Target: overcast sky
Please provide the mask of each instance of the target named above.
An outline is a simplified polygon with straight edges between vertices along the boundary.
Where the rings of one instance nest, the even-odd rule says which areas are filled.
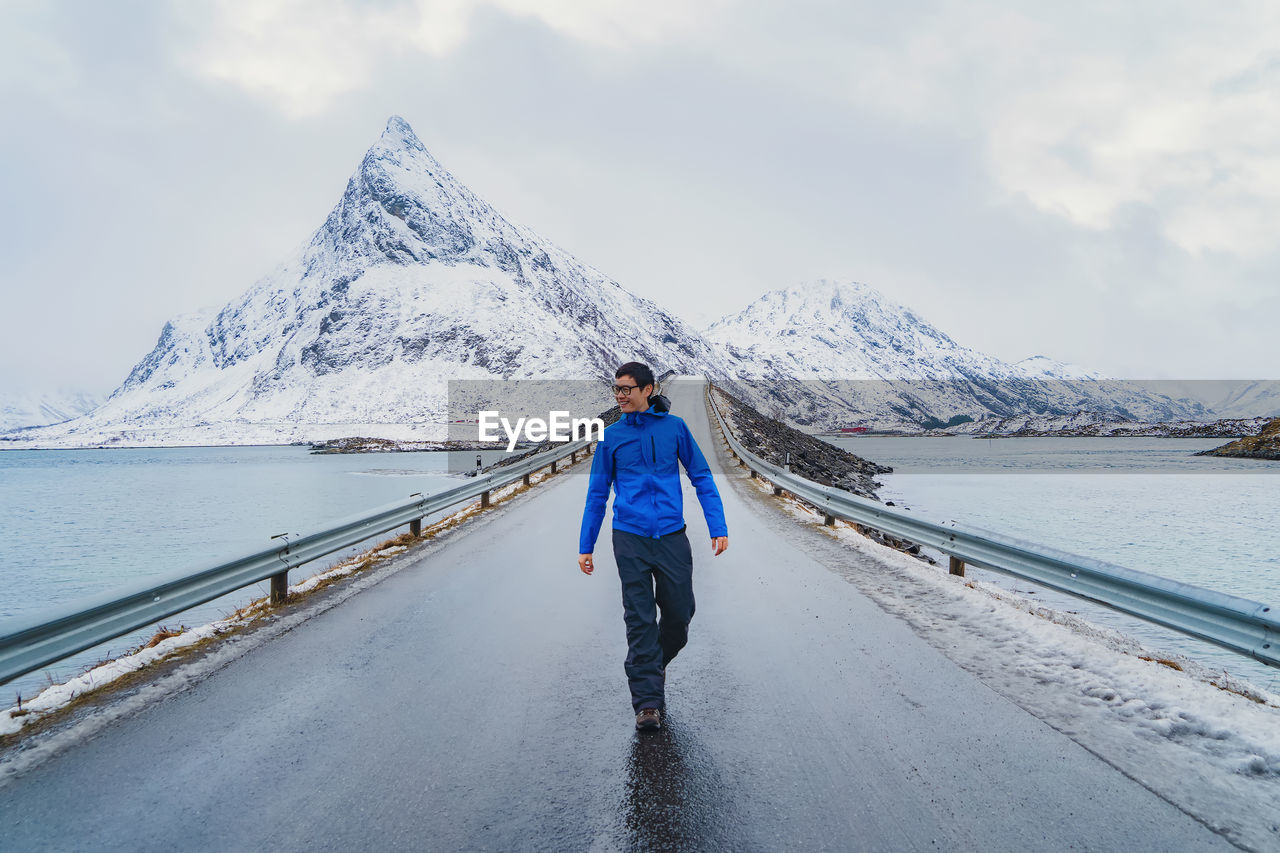
[[[821,276],[864,281],[906,305],[961,343],[1010,361],[1037,353],[1128,378],[1280,378],[1280,4],[1181,2],[813,2],[809,0],[487,0],[36,3],[0,1],[0,394],[63,387],[108,393],[152,347],[168,317],[232,300],[317,229],[390,115],[402,114],[445,167],[506,214],[619,281],[698,325],[739,309],[766,291]]]

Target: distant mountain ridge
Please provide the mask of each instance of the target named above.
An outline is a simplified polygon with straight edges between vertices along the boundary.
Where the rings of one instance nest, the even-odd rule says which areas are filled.
[[[1054,380],[1104,380],[1108,378],[1101,373],[1078,366],[1055,360],[1042,355],[1035,355],[1011,364],[1014,369],[1029,378],[1040,378]]]
[[[103,401],[99,395],[77,390],[56,390],[48,392],[27,394],[9,394],[0,396],[0,432],[30,427],[61,423],[83,415],[95,409]]]
[[[1031,414],[1064,415],[1086,408],[1117,417],[1150,421],[1193,419],[1209,414],[1201,403],[1173,397],[1037,355],[1012,365],[959,344],[911,310],[890,300],[863,283],[820,280],[769,292],[738,312],[706,327],[707,340],[724,350],[738,376],[771,386],[774,398],[795,422],[820,428],[856,423],[881,427],[907,425],[955,418]]]

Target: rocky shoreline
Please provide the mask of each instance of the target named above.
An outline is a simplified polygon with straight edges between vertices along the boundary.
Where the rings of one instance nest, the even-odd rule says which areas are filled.
[[[1070,416],[1050,418],[1022,416],[999,419],[986,419],[965,424],[962,429],[932,430],[922,434],[935,436],[963,434],[982,438],[1054,437],[1100,437],[1237,438],[1256,435],[1269,419],[1261,417],[1220,419],[1212,422],[1186,421],[1160,422],[1116,421],[1091,412],[1079,412]]]
[[[720,410],[725,416],[732,431],[748,450],[763,459],[779,466],[786,466],[789,454],[791,472],[810,480],[879,502],[876,491],[882,484],[874,479],[877,474],[892,473],[892,468],[868,460],[763,415],[720,388],[712,386]],[[935,563],[932,558],[922,553],[920,545],[860,524],[854,524],[855,530],[875,542],[903,552],[930,564]]]
[[[786,466],[789,457],[791,470],[798,475],[821,484],[841,489],[860,496],[878,500],[876,491],[881,485],[874,476],[893,472],[892,468],[866,460],[820,439],[765,416],[722,389],[712,386],[721,412],[726,416],[735,435],[750,451],[763,459],[779,466]]]
[[[1280,461],[1280,418],[1276,418],[1265,425],[1258,434],[1244,437],[1214,449],[1199,452],[1194,455],[1246,458]]]
[[[496,446],[491,442],[448,440],[442,441],[402,441],[382,438],[354,436],[320,441],[306,442],[312,454],[342,454],[408,452],[492,450]],[[523,448],[529,445],[516,445]]]

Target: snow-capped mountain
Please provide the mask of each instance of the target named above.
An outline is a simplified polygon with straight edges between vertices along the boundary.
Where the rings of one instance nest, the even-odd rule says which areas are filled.
[[[79,418],[0,436],[7,446],[57,446],[279,443],[365,435],[404,440],[445,438],[449,380],[586,379],[555,406],[590,415],[612,404],[603,381],[621,361],[644,360],[659,369],[708,375],[765,412],[779,411],[800,425],[829,426],[863,423],[903,426],[997,415],[1063,415],[1082,410],[1149,421],[1204,417],[1206,408],[1039,356],[1012,365],[962,346],[912,312],[862,284],[822,281],[770,293],[700,335],[681,320],[505,217],[443,169],[402,119],[392,116],[380,138],[365,155],[326,221],[284,263],[220,310],[183,315],[166,323],[155,346],[106,402]],[[477,381],[465,389],[470,413],[481,407],[488,386]],[[497,386],[499,408],[513,413],[510,387]]]
[[[634,359],[673,369],[725,372],[721,358],[680,320],[505,217],[459,182],[429,153],[403,118],[391,117],[380,139],[370,148],[326,221],[291,258],[217,313],[184,315],[166,324],[156,345],[103,405],[87,417],[29,436],[44,443],[230,443],[322,439],[369,430],[388,438],[443,438],[448,379],[609,378],[618,363]],[[612,404],[601,385],[585,386],[591,415]]]
[[[1164,380],[1150,383],[1155,387],[1170,395],[1184,396],[1202,403],[1219,417],[1224,418],[1280,417],[1280,380]]]
[[[707,339],[725,348],[740,369],[755,377],[783,376],[795,379],[852,380],[915,380],[954,379],[972,371],[985,374],[1008,373],[1010,368],[997,360],[962,347],[907,308],[894,303],[869,286],[861,283],[817,280],[766,293],[738,313],[716,321],[704,330]]]
[[[49,392],[23,395],[15,394],[0,396],[0,432],[29,427],[61,423],[80,416],[95,409],[102,401],[101,396],[83,391],[60,389]]]
[[[1028,378],[1052,380],[1092,380],[1101,381],[1107,379],[1103,374],[1080,366],[1063,362],[1041,355],[1035,355],[1011,364],[1014,371]]]
[[[704,331],[708,341],[725,349],[736,374],[766,388],[793,421],[809,426],[831,426],[861,423],[873,426],[892,426],[1027,413],[1068,414],[1084,408],[1149,421],[1203,417],[1207,413],[1200,404],[1155,393],[1132,383],[1103,379],[1100,375],[1039,356],[1013,365],[960,345],[909,309],[896,304],[866,284],[821,280],[767,293],[736,314],[717,321]]]

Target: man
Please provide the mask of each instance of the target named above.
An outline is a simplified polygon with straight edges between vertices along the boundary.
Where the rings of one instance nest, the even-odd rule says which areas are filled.
[[[616,369],[614,394],[623,417],[605,430],[593,460],[580,534],[579,569],[588,576],[594,571],[593,552],[611,486],[614,492],[613,547],[621,582],[629,650],[625,662],[637,729],[648,730],[661,728],[666,666],[686,644],[688,625],[694,613],[691,547],[685,532],[679,462],[695,487],[709,529],[713,554],[717,556],[729,547],[722,503],[709,468],[683,419],[669,413],[667,398],[653,394],[655,379],[649,366],[632,361]],[[656,619],[655,605],[661,612],[661,620]]]

